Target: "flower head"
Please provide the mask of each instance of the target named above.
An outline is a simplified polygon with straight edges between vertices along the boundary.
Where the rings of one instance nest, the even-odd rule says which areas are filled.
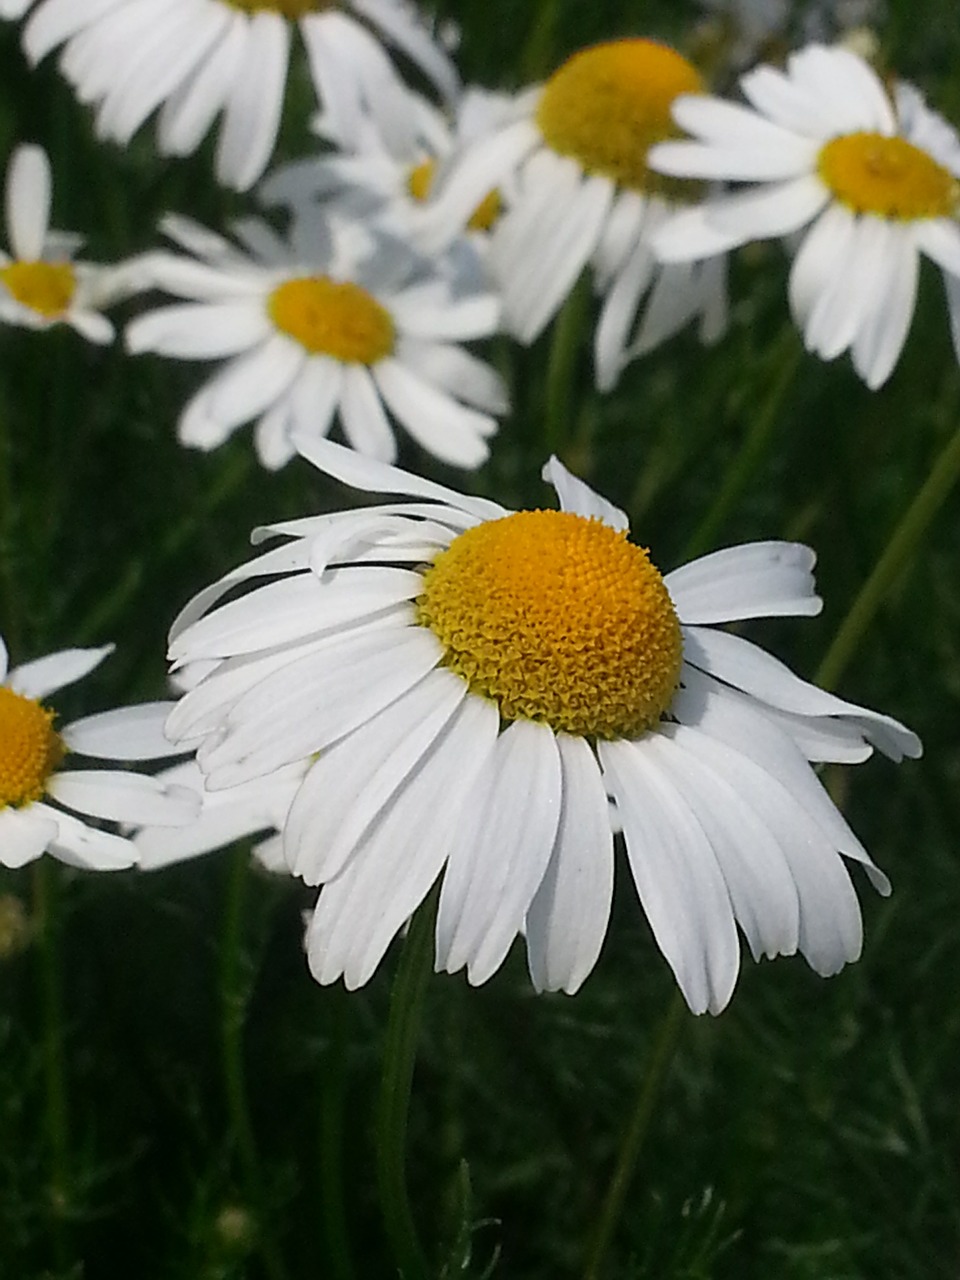
[[[257,219],[236,225],[248,252],[185,219],[166,219],[166,233],[196,256],[157,254],[150,260],[154,284],[187,301],[148,312],[127,327],[129,349],[188,359],[228,359],[227,365],[186,405],[178,430],[183,443],[208,450],[219,445],[241,424],[256,419],[256,448],[265,467],[283,466],[293,454],[292,431],[325,435],[337,416],[352,447],[371,456],[392,460],[397,449],[387,409],[424,448],[445,462],[473,469],[488,456],[487,438],[497,430],[493,414],[507,409],[505,390],[496,372],[457,343],[491,334],[498,324],[498,303],[490,293],[458,293],[396,239],[343,236],[315,211],[303,209],[286,241]]]
[[[659,268],[650,251],[650,236],[676,203],[700,199],[697,186],[666,180],[647,166],[648,151],[656,142],[679,133],[669,111],[676,96],[701,89],[700,76],[689,62],[668,46],[638,37],[583,48],[561,65],[545,83],[519,95],[502,127],[464,149],[421,218],[417,236],[426,247],[440,247],[462,228],[486,193],[509,183],[512,199],[492,231],[487,263],[504,297],[504,326],[523,342],[532,342],[555,315],[585,267],[591,264],[604,302],[594,344],[598,386],[611,389],[625,365],[699,317],[703,340],[714,340],[726,326],[725,279],[722,260],[693,268]]]
[[[960,275],[960,138],[946,122],[929,110],[916,90],[900,83],[891,99],[882,81],[864,60],[846,49],[812,45],[790,57],[786,72],[764,65],[742,77],[740,84],[751,105],[746,107],[707,97],[681,98],[674,107],[675,119],[697,140],[663,143],[650,154],[652,167],[674,176],[724,179],[757,185],[675,215],[656,235],[653,246],[664,259],[677,262],[699,258],[759,238],[786,235],[809,227],[792,265],[789,290],[791,307],[808,349],[829,360],[850,348],[857,372],[872,389],[890,376],[902,349],[914,310],[921,252],[942,268],[949,283]],[[948,287],[955,329],[958,313]]]
[[[164,702],[138,705],[90,716],[57,729],[54,711],[45,703],[49,696],[92,671],[113,648],[64,650],[9,670],[6,647],[0,639],[0,865],[17,868],[47,852],[69,864],[90,869],[109,870],[128,867],[137,861],[137,850],[128,838],[90,825],[75,814],[121,823],[146,822],[172,826],[193,819],[198,807],[195,794],[152,777],[124,769],[79,769],[63,767],[73,753],[115,763],[168,757],[180,753],[163,735],[163,723],[173,704]]]
[[[97,134],[125,144],[158,107],[158,145],[164,155],[187,155],[197,148],[218,115],[223,114],[215,161],[218,180],[243,191],[263,173],[276,142],[284,100],[292,33],[297,28],[305,46],[311,77],[341,146],[354,144],[365,112],[371,112],[388,136],[399,142],[413,134],[414,124],[405,88],[370,26],[412,59],[445,96],[454,97],[459,84],[452,63],[424,26],[416,10],[404,0],[179,0],[175,3],[145,4],[140,0],[38,0],[24,29],[23,43],[34,64],[59,45],[64,45],[59,66],[81,100],[95,105]]]
[[[806,684],[764,651],[715,625],[762,616],[812,615],[818,611],[808,548],[784,542],[755,543],[714,553],[664,576],[628,537],[626,516],[551,459],[543,473],[558,491],[561,509],[513,512],[318,441],[300,448],[322,469],[357,488],[404,496],[401,501],[269,527],[255,536],[289,539],[199,594],[173,626],[170,653],[175,662],[211,664],[171,715],[167,730],[175,739],[202,740],[197,757],[211,791],[232,788],[312,756],[282,830],[290,870],[322,888],[308,933],[309,963],[318,981],[362,985],[372,974],[391,940],[442,874],[435,965],[481,983],[493,974],[522,930],[535,986],[574,992],[593,967],[607,929],[613,881],[613,798],[634,880],[653,933],[693,1010],[720,1011],[730,998],[739,968],[738,923],[755,957],[802,952],[818,973],[831,974],[860,953],[861,913],[843,858],[860,862],[881,892],[889,887],[818,781],[810,761],[863,761],[875,745],[892,757],[920,754],[919,740],[900,724]],[[224,604],[217,601],[244,583],[252,589]]]
[[[10,254],[0,251],[0,321],[33,329],[45,329],[65,323],[92,342],[107,343],[113,338],[113,325],[96,309],[108,296],[109,269],[74,261],[72,255],[83,241],[74,234],[49,230],[51,199],[51,169],[45,150],[35,145],[20,145],[12,155],[7,170],[5,192],[6,227]]]

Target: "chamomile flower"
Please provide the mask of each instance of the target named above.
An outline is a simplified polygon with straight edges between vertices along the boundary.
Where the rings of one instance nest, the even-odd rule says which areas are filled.
[[[276,525],[254,535],[286,540],[200,593],[173,624],[170,652],[175,663],[212,664],[171,713],[167,734],[199,745],[197,757],[211,791],[236,787],[312,756],[283,828],[290,870],[321,889],[307,936],[308,962],[317,981],[357,987],[369,979],[394,936],[442,875],[436,934],[436,966],[481,984],[495,972],[522,930],[535,987],[574,992],[594,966],[607,929],[614,873],[612,797],[642,908],[692,1010],[719,1012],[729,1001],[739,970],[738,923],[755,958],[801,952],[817,972],[831,975],[860,953],[862,918],[844,858],[860,863],[881,893],[890,888],[819,783],[809,761],[863,761],[875,745],[895,759],[921,752],[917,738],[899,723],[808,685],[762,649],[716,625],[758,617],[816,614],[811,551],[800,544],[760,542],[715,552],[662,577],[644,549],[628,541],[626,516],[551,459],[543,474],[556,488],[562,510],[510,511],[317,440],[302,449],[324,471],[362,490],[403,496],[380,505]]]
[[[73,234],[54,231],[49,228],[52,191],[51,171],[48,157],[41,147],[23,144],[14,151],[7,169],[5,189],[5,213],[9,254],[0,250],[0,321],[33,329],[45,329],[64,323],[95,344],[111,342],[114,332],[112,324],[97,310],[110,296],[109,269],[72,260],[83,239]]]
[[[647,167],[649,146],[678,132],[669,112],[676,95],[700,91],[701,80],[693,66],[671,48],[646,39],[625,39],[586,48],[573,55],[545,83],[519,95],[505,126],[465,150],[420,221],[419,242],[436,250],[459,232],[486,194],[512,179],[516,194],[493,230],[487,263],[503,296],[505,327],[523,343],[533,342],[556,313],[585,267],[592,262],[604,301],[594,345],[598,386],[605,391],[614,385],[625,365],[698,318],[704,342],[718,338],[726,323],[725,273],[722,261],[662,268],[650,252],[650,237],[673,207],[701,197],[695,185],[666,181]]]
[[[137,862],[137,850],[128,838],[86,823],[84,816],[123,824],[137,822],[172,826],[194,819],[199,805],[195,793],[127,769],[62,767],[73,753],[112,763],[165,758],[182,753],[163,736],[163,723],[173,703],[142,704],[89,716],[55,729],[55,711],[47,705],[47,698],[91,672],[113,648],[69,649],[9,669],[7,650],[0,638],[0,865],[16,869],[48,852],[67,864],[87,869],[108,870],[127,868]]]
[[[295,212],[305,205],[321,203],[327,209],[365,221],[373,219],[394,234],[407,238],[413,233],[425,203],[441,179],[444,168],[460,150],[491,134],[511,114],[512,97],[470,86],[447,112],[439,109],[421,95],[409,92],[417,132],[399,148],[384,134],[373,117],[365,119],[359,136],[349,152],[324,153],[275,168],[257,189],[258,198],[267,205],[283,205]],[[480,200],[464,228],[469,248],[458,238],[453,266],[458,268],[464,256],[483,256],[490,231],[503,209],[503,193],[493,189]],[[318,118],[313,127],[321,138],[337,142],[325,118]],[[470,269],[474,280],[483,268],[475,261]]]
[[[265,223],[252,219],[235,226],[248,251],[182,218],[165,220],[166,233],[196,256],[158,254],[149,259],[154,284],[187,301],[145,313],[126,328],[129,350],[199,360],[228,358],[228,362],[188,403],[178,423],[182,443],[207,450],[217,447],[240,425],[256,419],[256,449],[264,466],[278,468],[293,456],[292,431],[324,436],[338,417],[350,445],[371,457],[393,460],[397,448],[388,411],[427,452],[452,465],[475,469],[486,458],[497,424],[494,416],[508,405],[502,381],[492,368],[457,344],[490,335],[497,328],[499,307],[492,293],[458,294],[420,258],[394,239],[342,236],[314,211],[302,210],[285,241]]]
[[[305,47],[311,78],[341,145],[352,145],[367,110],[378,120],[385,134],[399,142],[413,134],[414,124],[403,83],[377,38],[376,32],[412,60],[445,96],[454,97],[459,83],[451,60],[433,39],[414,6],[405,0],[38,0],[25,27],[22,43],[34,64],[61,44],[60,69],[82,101],[95,106],[98,135],[125,144],[158,107],[157,140],[162,154],[183,156],[196,150],[218,115],[223,114],[214,164],[218,181],[241,190],[249,188],[264,171],[275,145],[283,107],[293,30],[298,29]]]
[[[850,348],[855,369],[871,389],[881,386],[892,373],[903,346],[915,307],[920,257],[924,253],[945,272],[955,340],[959,332],[955,281],[960,275],[960,139],[911,86],[897,85],[892,98],[870,65],[849,50],[812,45],[789,57],[786,71],[762,65],[739,81],[750,107],[702,96],[684,97],[674,105],[675,120],[697,140],[662,143],[651,152],[650,164],[662,173],[685,178],[716,178],[757,185],[678,214],[655,236],[656,251],[668,262],[689,261],[759,239],[807,231],[792,263],[789,287],[790,306],[809,350],[829,360]]]

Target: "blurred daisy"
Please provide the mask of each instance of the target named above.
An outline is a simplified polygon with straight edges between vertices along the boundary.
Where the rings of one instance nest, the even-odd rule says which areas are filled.
[[[806,684],[764,651],[715,624],[818,612],[809,548],[785,542],[754,543],[714,553],[661,577],[645,550],[627,541],[627,517],[551,459],[543,474],[556,488],[562,510],[510,511],[318,441],[303,450],[322,470],[362,490],[404,495],[401,501],[269,527],[255,536],[290,539],[200,593],[173,626],[170,653],[175,663],[217,663],[178,704],[166,726],[173,739],[203,740],[196,756],[212,791],[240,786],[308,756],[315,756],[284,823],[284,842],[291,871],[322,888],[307,936],[309,963],[318,982],[366,983],[393,938],[442,874],[435,966],[481,983],[493,974],[522,930],[535,987],[574,992],[594,966],[607,928],[613,881],[612,796],[642,908],[692,1010],[719,1012],[729,1000],[739,971],[738,923],[755,958],[800,951],[818,973],[833,974],[861,951],[861,917],[844,858],[859,862],[881,893],[890,889],[812,772],[809,761],[862,761],[877,747],[895,759],[921,752],[917,738],[900,724]],[[218,601],[243,582],[255,588],[223,605]]]
[[[665,180],[648,168],[646,157],[650,145],[679,133],[669,112],[676,95],[700,91],[702,83],[694,67],[672,49],[646,39],[626,39],[585,48],[568,59],[545,84],[519,95],[505,126],[465,150],[422,218],[419,236],[425,247],[440,248],[465,225],[481,199],[515,175],[515,198],[494,229],[488,262],[503,296],[505,325],[521,342],[532,343],[554,316],[587,264],[593,261],[604,304],[594,344],[598,386],[610,390],[625,365],[698,318],[704,342],[718,338],[727,320],[723,261],[664,268],[651,255],[650,237],[673,206],[701,198],[697,186]]]
[[[493,415],[508,407],[502,382],[493,369],[456,344],[495,332],[499,308],[493,294],[476,292],[455,297],[449,282],[428,272],[428,264],[393,239],[341,238],[316,211],[301,210],[286,241],[263,222],[248,219],[234,227],[247,252],[184,218],[165,219],[165,233],[196,256],[153,255],[144,271],[158,287],[189,301],[147,312],[127,327],[126,340],[131,352],[151,351],[182,359],[230,359],[187,405],[178,424],[182,443],[207,450],[217,447],[242,424],[256,419],[256,449],[264,466],[278,468],[292,457],[291,431],[322,437],[337,416],[352,447],[372,457],[393,460],[397,448],[388,412],[431,454],[452,465],[475,469],[486,459],[497,424]]]
[[[14,151],[7,169],[5,192],[5,212],[8,243],[12,256],[0,250],[0,321],[33,329],[46,329],[59,324],[67,324],[91,342],[106,343],[113,339],[113,325],[96,309],[112,295],[108,285],[110,269],[73,261],[72,255],[82,243],[82,238],[72,233],[53,232],[49,227],[51,203],[51,169],[45,150],[35,145],[21,145]]]
[[[275,147],[284,102],[292,29],[297,26],[306,50],[310,74],[340,145],[352,146],[367,110],[398,144],[413,134],[414,124],[403,83],[370,27],[408,57],[446,97],[454,97],[459,84],[451,59],[433,39],[414,6],[405,0],[38,0],[23,32],[23,44],[34,64],[59,45],[64,45],[59,67],[82,101],[95,106],[97,135],[125,144],[158,107],[158,147],[164,155],[186,155],[197,149],[219,113],[223,116],[214,165],[218,180],[242,191],[260,177]],[[20,16],[30,5],[22,0],[6,0],[6,16]]]
[[[285,165],[271,172],[258,189],[257,196],[267,205],[283,205],[295,211],[304,205],[321,202],[347,216],[363,220],[375,218],[395,234],[409,237],[446,164],[462,149],[491,134],[511,114],[512,97],[471,87],[464,92],[449,112],[442,111],[421,95],[409,92],[417,130],[399,149],[386,137],[373,117],[366,118],[351,152],[321,154]],[[487,191],[469,217],[465,229],[475,248],[481,250],[504,205],[499,190]],[[324,139],[337,142],[328,122],[323,116],[315,122],[314,129]]]
[[[48,852],[69,865],[96,870],[122,869],[137,862],[137,850],[129,839],[88,824],[75,814],[120,823],[146,822],[171,826],[194,819],[198,807],[195,793],[126,769],[63,769],[64,760],[73,753],[112,763],[158,759],[182,753],[163,736],[163,723],[173,704],[168,702],[137,705],[75,720],[60,730],[54,729],[55,711],[45,704],[46,698],[91,672],[113,648],[68,649],[8,670],[7,649],[0,638],[0,865],[16,869]]]
[[[650,164],[664,174],[757,183],[755,187],[677,214],[655,237],[656,252],[670,262],[693,260],[754,240],[790,234],[809,227],[790,269],[790,306],[809,350],[829,360],[850,348],[856,371],[872,389],[888,379],[902,350],[915,305],[920,254],[928,255],[950,279],[960,276],[960,138],[944,120],[929,110],[913,87],[897,85],[893,101],[871,66],[849,50],[812,45],[789,58],[786,72],[764,65],[740,78],[750,108],[707,97],[686,97],[673,106],[677,122],[698,140],[664,143],[651,151]],[[956,299],[948,286],[955,340],[958,328]]]

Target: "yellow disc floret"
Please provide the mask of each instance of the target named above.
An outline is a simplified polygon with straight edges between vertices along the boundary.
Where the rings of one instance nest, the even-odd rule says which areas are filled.
[[[955,216],[960,208],[960,182],[926,152],[905,139],[861,131],[833,139],[820,150],[817,166],[820,177],[840,201],[859,214],[869,214],[893,220],[909,220]]]
[[[268,300],[269,315],[278,329],[287,334],[313,354],[327,355],[345,363],[373,364],[391,354],[395,343],[395,328],[389,312],[366,290],[351,282],[336,282],[324,275],[289,279],[274,290]]]
[[[681,134],[671,117],[671,104],[679,94],[704,92],[702,81],[695,68],[671,48],[646,39],[626,39],[590,47],[573,55],[546,81],[537,112],[537,123],[547,144],[557,153],[576,159],[587,173],[604,176],[624,186],[643,191],[662,191],[669,188],[666,180],[648,170],[646,159],[649,146]]]
[[[41,798],[48,778],[63,758],[65,750],[62,740],[53,728],[54,713],[37,702],[4,686],[0,686],[0,808],[28,804]]]
[[[55,319],[65,314],[73,299],[76,287],[75,271],[69,263],[35,261],[31,262],[15,261],[0,269],[0,282],[17,302],[39,314],[45,319]]]
[[[231,7],[250,13],[261,11],[270,11],[275,12],[292,21],[296,20],[310,13],[338,7],[338,0],[226,0]]]
[[[431,194],[436,175],[436,160],[428,159],[413,167],[408,176],[407,185],[410,194],[417,202],[426,202]],[[474,211],[467,224],[468,230],[489,231],[502,211],[502,200],[498,190],[494,189],[487,194]]]
[[[436,634],[445,649],[445,664],[465,680],[473,692],[496,702],[505,721],[523,718],[544,722],[556,730],[597,738],[635,738],[656,723],[669,704],[678,683],[682,654],[680,626],[669,593],[646,551],[600,520],[549,510],[520,512],[471,528],[454,539],[425,572],[423,593],[417,600],[417,620]]]

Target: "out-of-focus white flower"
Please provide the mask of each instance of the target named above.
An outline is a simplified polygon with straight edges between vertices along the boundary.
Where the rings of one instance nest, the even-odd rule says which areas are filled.
[[[159,109],[157,140],[162,154],[185,155],[194,151],[222,112],[215,166],[218,181],[243,191],[261,176],[275,147],[283,107],[293,29],[300,30],[313,83],[340,146],[353,146],[367,111],[398,144],[414,135],[407,91],[374,32],[410,58],[447,99],[458,92],[458,76],[446,52],[432,38],[415,6],[403,0],[38,0],[25,27],[22,42],[34,64],[61,44],[60,69],[83,102],[95,106],[97,134],[125,145],[152,113]],[[6,16],[20,16],[29,6],[20,0],[6,0]]]
[[[663,174],[684,178],[721,179],[757,185],[676,214],[655,236],[655,249],[666,261],[683,262],[707,257],[755,239],[787,235],[808,228],[792,265],[789,290],[791,309],[809,350],[828,360],[851,348],[855,369],[872,389],[885,383],[899,358],[914,311],[921,253],[931,258],[945,273],[955,342],[958,332],[957,279],[960,273],[960,138],[947,122],[929,110],[916,88],[899,84],[893,100],[872,68],[850,50],[812,45],[789,58],[786,71],[763,65],[740,79],[749,107],[706,96],[681,97],[674,106],[675,119],[697,140],[664,143],[652,150],[649,163]]]
[[[193,255],[156,254],[146,261],[144,277],[184,302],[149,311],[128,325],[126,339],[130,350],[194,360],[229,360],[187,405],[178,425],[182,443],[208,450],[220,445],[239,425],[256,419],[256,447],[262,463],[271,469],[284,465],[294,453],[290,435],[324,436],[337,417],[351,446],[370,456],[392,461],[397,448],[389,412],[426,451],[452,465],[474,469],[483,462],[507,400],[502,381],[492,368],[458,344],[490,335],[498,327],[499,305],[493,293],[461,293],[400,242],[389,237],[341,234],[316,209],[302,208],[285,240],[259,219],[234,226],[244,249],[183,218],[165,220],[165,232]]]
[[[533,342],[557,312],[585,267],[592,262],[603,305],[594,345],[598,387],[610,390],[626,363],[658,345],[693,320],[699,320],[702,340],[713,341],[724,331],[727,315],[723,260],[664,268],[651,253],[650,238],[672,209],[702,195],[693,185],[665,181],[647,167],[648,147],[678,133],[669,111],[677,94],[700,91],[702,83],[694,67],[671,48],[646,39],[624,39],[579,50],[543,84],[518,95],[503,126],[464,150],[420,219],[418,242],[436,251],[452,241],[487,194],[512,182],[510,205],[494,226],[487,261],[504,301],[504,326],[523,343]]]
[[[76,814],[121,824],[142,823],[173,826],[193,820],[198,810],[197,795],[192,791],[128,769],[62,767],[66,758],[76,754],[114,763],[160,759],[182,754],[163,734],[163,724],[173,704],[166,702],[136,705],[78,719],[59,730],[54,728],[55,713],[44,702],[52,694],[90,673],[114,648],[68,649],[10,669],[6,647],[0,638],[0,865],[16,869],[48,852],[71,866],[108,871],[134,865],[138,851],[128,838],[90,825]]]
[[[9,254],[0,250],[0,321],[37,330],[65,323],[93,343],[107,343],[113,339],[114,328],[98,308],[116,295],[111,283],[112,269],[73,260],[73,255],[83,242],[77,234],[54,231],[49,228],[52,193],[51,167],[45,151],[38,146],[24,144],[15,149],[7,168],[5,191],[5,213]]]

